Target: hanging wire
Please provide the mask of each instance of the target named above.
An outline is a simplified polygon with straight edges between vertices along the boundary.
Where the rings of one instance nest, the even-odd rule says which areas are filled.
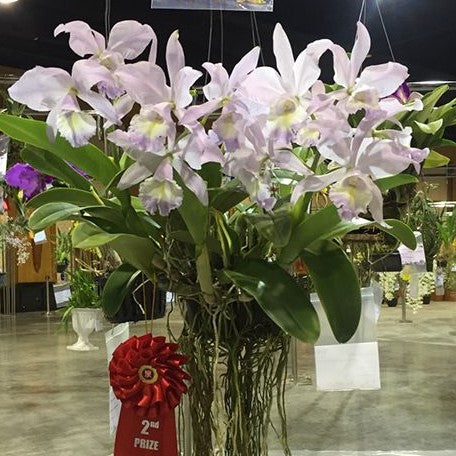
[[[366,4],[366,0],[362,0],[361,8],[360,11],[358,19],[358,22],[362,20],[363,16],[363,12],[364,14],[364,22],[365,20],[365,16]]]
[[[253,11],[251,11],[249,12],[250,16],[251,36],[252,40],[252,45],[254,48],[257,44],[256,41],[256,37],[254,25],[253,15]]]
[[[108,38],[110,33],[111,27],[111,0],[105,0],[105,13],[104,17],[105,21],[105,33],[106,41]]]
[[[210,16],[208,44],[208,50],[207,57],[206,61],[209,62],[211,61],[212,51],[213,31],[213,11],[211,8],[210,12]],[[205,81],[205,86],[208,82],[209,74],[206,70]]]
[[[383,29],[386,39],[389,49],[392,59],[395,63],[396,60],[393,51],[392,47],[387,30],[380,7],[379,1],[375,0],[377,8],[380,18]]]
[[[223,11],[221,8],[220,13],[220,61],[223,65],[224,57],[224,28],[223,15]]]
[[[367,26],[368,8],[368,3],[366,2],[364,10],[363,20],[363,24]]]
[[[255,31],[258,44],[260,48],[260,55],[261,61],[263,66],[265,66],[264,56],[263,55],[263,51],[262,47],[261,38],[258,25],[255,11],[253,11],[252,14],[253,18],[254,26]]]

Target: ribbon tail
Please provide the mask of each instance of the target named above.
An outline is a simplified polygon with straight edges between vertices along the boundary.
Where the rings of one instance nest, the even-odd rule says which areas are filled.
[[[178,456],[177,440],[177,436],[174,410],[167,407],[161,407],[158,415],[153,419],[138,415],[133,408],[122,405],[120,416],[115,442],[114,456]]]

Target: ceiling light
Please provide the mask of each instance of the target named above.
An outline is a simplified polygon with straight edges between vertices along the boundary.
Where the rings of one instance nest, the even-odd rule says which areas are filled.
[[[0,4],[9,4],[19,1],[17,0],[0,0]]]

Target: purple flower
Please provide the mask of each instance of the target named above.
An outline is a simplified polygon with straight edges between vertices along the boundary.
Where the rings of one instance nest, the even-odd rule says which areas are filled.
[[[18,163],[8,169],[5,175],[5,180],[8,185],[23,190],[24,196],[29,199],[44,191],[47,184],[52,182],[53,177],[42,174],[31,166],[27,164]]]
[[[394,97],[404,104],[408,102],[411,94],[410,88],[406,82],[405,82],[391,95]]]

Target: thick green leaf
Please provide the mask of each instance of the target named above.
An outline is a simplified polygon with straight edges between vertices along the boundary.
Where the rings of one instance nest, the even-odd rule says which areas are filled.
[[[384,221],[389,227],[383,225],[375,224],[375,226],[379,228],[388,234],[392,236],[401,242],[409,248],[413,250],[415,249],[417,245],[416,238],[413,232],[409,226],[403,222],[399,220],[395,219],[388,219]]]
[[[356,231],[360,229],[372,227],[379,229],[392,236],[412,250],[416,248],[416,239],[410,227],[400,220],[394,219],[386,219],[384,226],[372,221],[366,220],[355,223],[348,221],[342,221],[331,231],[323,238],[329,240],[336,238],[340,238],[353,231]]]
[[[314,285],[326,314],[334,335],[339,342],[347,342],[353,335],[358,327],[361,311],[361,296],[358,279],[354,267],[342,249],[329,241],[319,241],[303,252],[301,256],[307,267]]]
[[[260,260],[243,260],[237,264],[234,270],[225,271],[226,275],[240,288],[255,298],[258,303],[273,321],[287,333],[305,342],[314,342],[319,338],[320,327],[317,314],[311,303],[308,295],[289,274],[276,264]]]
[[[456,141],[450,140],[451,139],[442,138],[440,142],[440,146],[456,147]]]
[[[52,142],[48,139],[47,132],[46,123],[41,121],[30,119],[22,118],[6,114],[0,114],[0,130],[12,138],[23,143],[51,152],[62,159],[75,165],[84,171],[89,175],[100,181],[104,185],[108,185],[119,170],[117,166],[98,148],[91,144],[77,148],[72,147],[65,139],[59,136]]]
[[[384,193],[393,188],[404,185],[411,184],[419,182],[419,180],[414,176],[406,174],[397,174],[399,175],[384,178],[376,180],[375,183],[383,193]]]
[[[440,167],[448,165],[450,161],[450,159],[434,150],[431,150],[428,156],[425,160],[423,166],[423,168],[427,169]]]
[[[261,235],[274,244],[275,247],[283,247],[289,243],[292,230],[292,220],[291,215],[288,209],[283,209],[272,213],[258,214],[246,214],[246,218],[258,231]]]
[[[221,170],[221,165],[218,163],[210,162],[204,164],[199,172],[200,175],[207,183],[208,188],[217,188],[221,186],[222,180],[222,176],[223,174]]]
[[[248,198],[248,195],[240,185],[238,180],[234,179],[225,185],[221,188],[217,189],[209,190],[210,206],[223,213],[226,212]]]
[[[449,85],[443,85],[438,87],[425,95],[422,99],[423,105],[424,107],[422,111],[413,112],[413,120],[423,123],[427,121],[431,115],[433,110],[437,103],[440,99],[449,89]]]
[[[283,249],[279,258],[280,263],[285,264],[289,264],[294,261],[307,246],[319,239],[325,239],[341,222],[336,208],[332,205],[324,208],[316,213],[311,215],[306,218],[294,228],[289,243]]]
[[[99,202],[95,196],[91,192],[72,188],[53,188],[36,196],[27,203],[28,207],[36,208],[48,203],[67,202],[81,207],[88,206],[93,206],[99,204]]]
[[[141,272],[127,263],[124,263],[109,275],[108,279],[103,289],[102,300],[102,306],[105,312],[108,317],[113,317],[118,311],[128,293],[131,289],[135,280]]]
[[[31,215],[29,219],[29,227],[35,231],[40,231],[52,225],[58,221],[72,219],[81,212],[81,207],[70,203],[62,202],[57,202],[53,203],[49,203],[42,206],[35,210]]]
[[[120,233],[117,234],[105,232],[92,223],[84,222],[78,224],[72,232],[72,241],[75,248],[87,249],[109,244],[119,254],[122,259],[136,268],[149,275],[153,269],[153,256],[157,254],[157,250],[153,242],[149,239],[130,234]]]
[[[422,132],[426,134],[433,135],[437,133],[437,131],[439,131],[443,124],[443,119],[440,119],[433,122],[426,124],[416,121],[415,122],[418,127]]]
[[[209,216],[209,209],[201,203],[194,193],[187,189],[183,183],[180,183],[183,189],[183,200],[182,204],[178,210],[196,244],[200,245],[206,241]]]
[[[22,159],[29,164],[43,173],[54,177],[72,187],[85,190],[90,190],[91,186],[90,182],[72,168],[63,160],[51,152],[31,146],[27,146],[22,150],[21,155]]]

